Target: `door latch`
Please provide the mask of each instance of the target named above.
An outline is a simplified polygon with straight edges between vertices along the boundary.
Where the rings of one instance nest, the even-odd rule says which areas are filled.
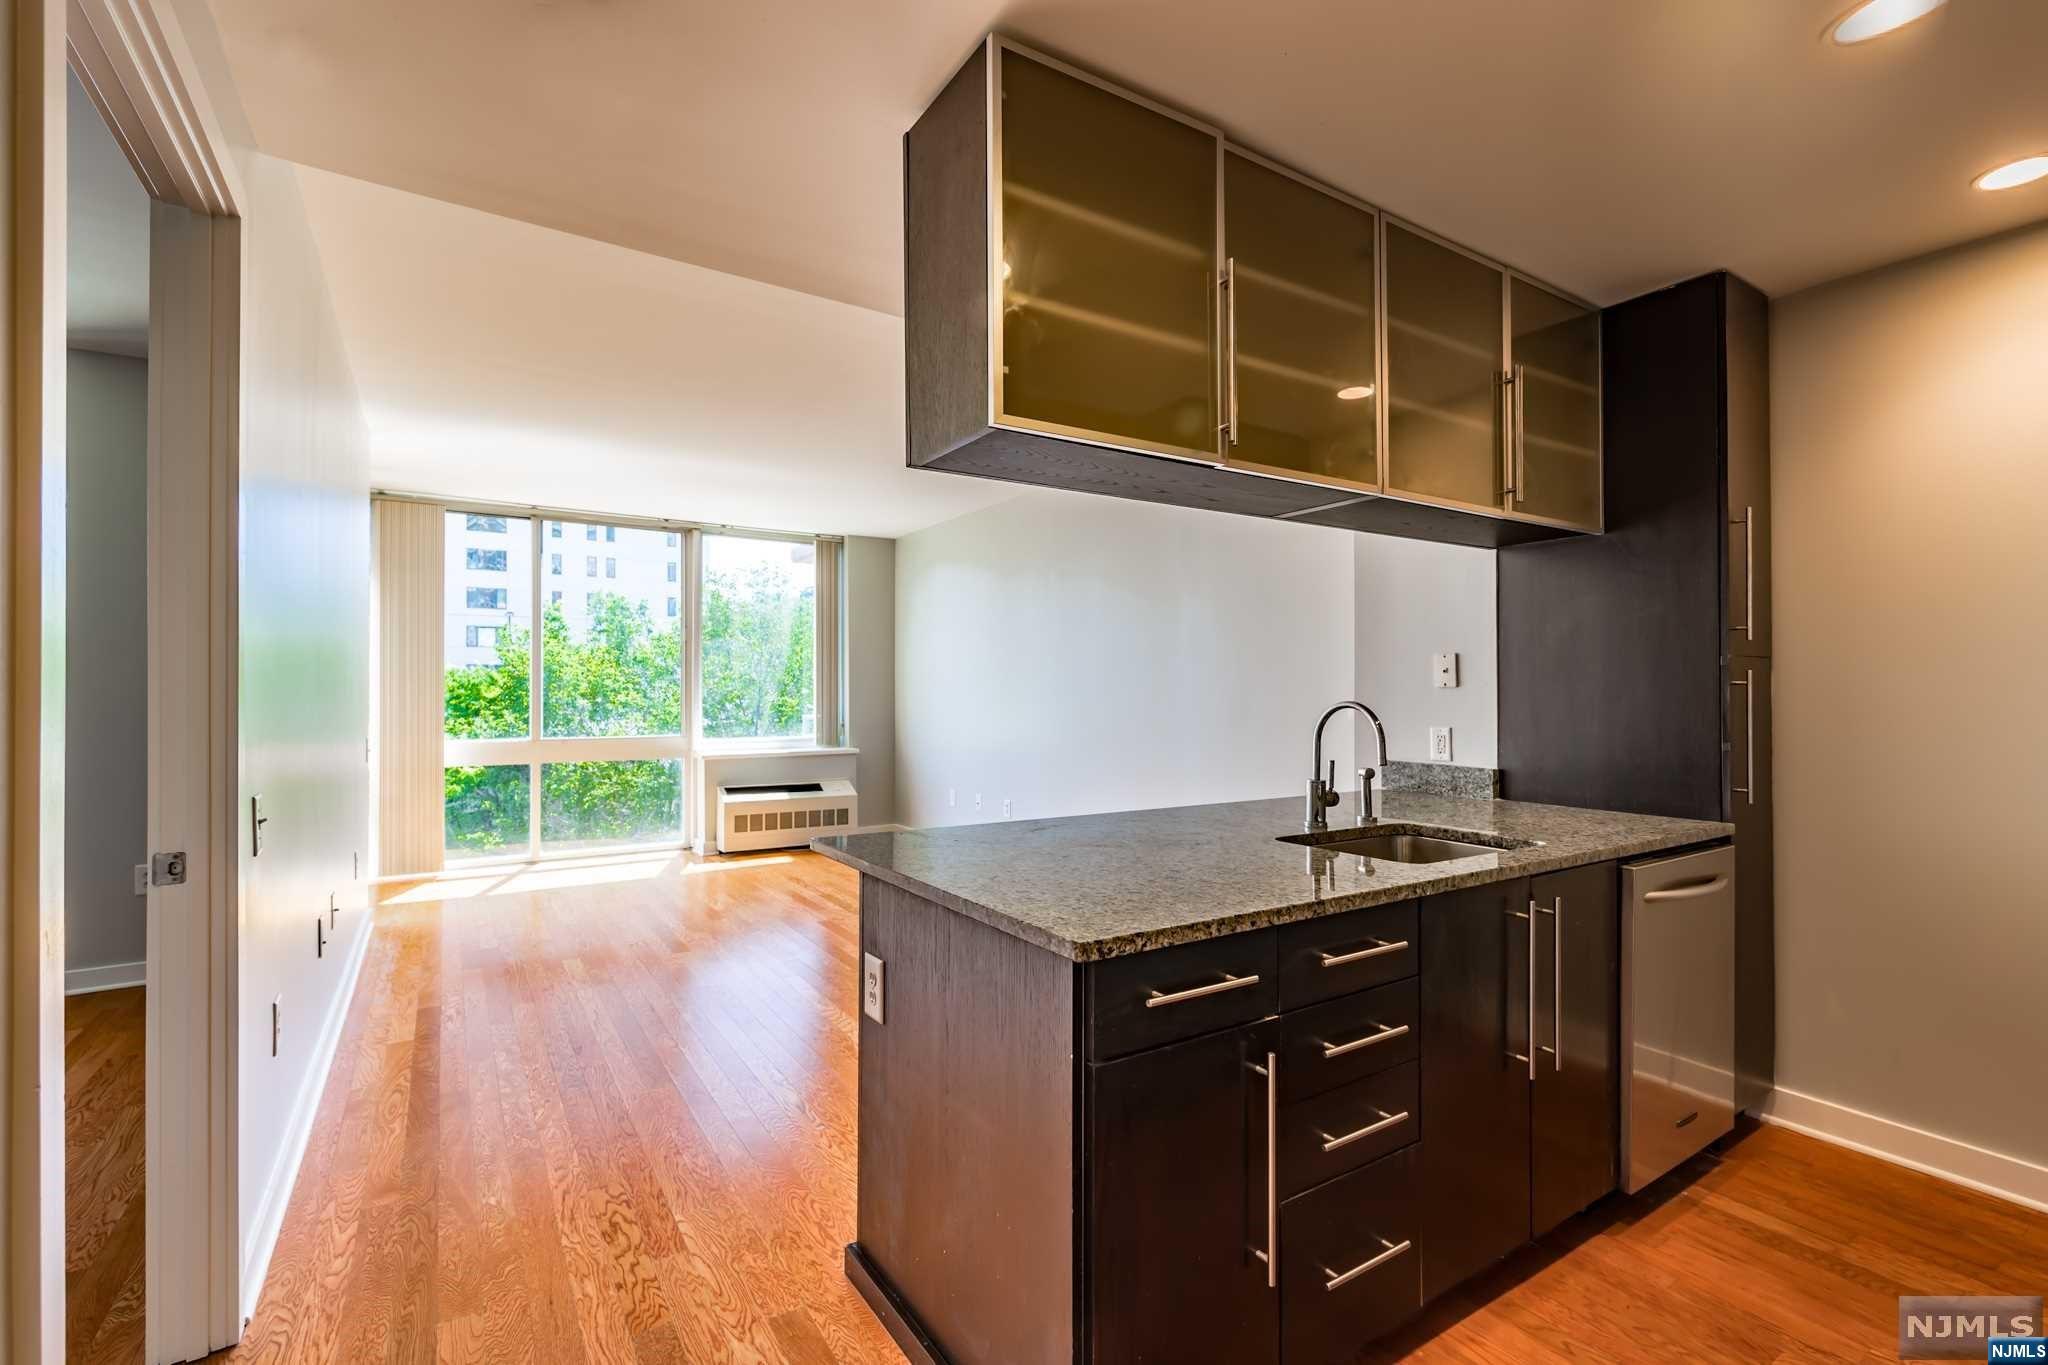
[[[183,851],[153,853],[151,860],[151,883],[159,887],[181,885],[187,881],[187,854]]]

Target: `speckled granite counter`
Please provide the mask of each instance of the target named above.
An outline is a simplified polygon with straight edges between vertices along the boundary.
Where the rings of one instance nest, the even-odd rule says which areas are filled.
[[[1396,791],[1381,793],[1374,822],[1358,824],[1354,795],[1330,815],[1331,834],[1422,832],[1511,848],[1446,862],[1408,865],[1279,841],[1301,830],[1302,801],[1295,798],[818,838],[812,847],[829,857],[1065,957],[1089,961],[1497,881],[1732,837],[1731,824]]]

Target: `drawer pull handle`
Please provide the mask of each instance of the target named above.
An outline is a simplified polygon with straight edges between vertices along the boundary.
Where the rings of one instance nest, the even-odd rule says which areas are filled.
[[[1406,1252],[1411,1248],[1412,1242],[1406,1239],[1395,1245],[1383,1238],[1376,1238],[1385,1249],[1360,1265],[1340,1274],[1325,1267],[1324,1272],[1327,1277],[1325,1289],[1333,1291]]]
[[[1375,938],[1370,940],[1372,946],[1359,950],[1341,954],[1320,953],[1322,965],[1327,968],[1340,966],[1405,950],[1410,946],[1408,941],[1388,941]]]
[[[1327,1061],[1367,1047],[1403,1036],[1410,1032],[1409,1025],[1383,1026],[1375,1022],[1371,1026],[1378,1031],[1342,1044],[1323,1043],[1323,1056]]]
[[[1172,993],[1163,993],[1156,990],[1151,991],[1145,1003],[1147,1008],[1163,1006],[1257,985],[1261,979],[1256,973],[1244,976],[1227,976],[1221,981]]]
[[[1380,1116],[1377,1121],[1350,1133],[1335,1137],[1319,1131],[1318,1135],[1323,1139],[1322,1151],[1327,1153],[1406,1122],[1411,1115],[1407,1110],[1391,1115],[1376,1108],[1372,1111]]]

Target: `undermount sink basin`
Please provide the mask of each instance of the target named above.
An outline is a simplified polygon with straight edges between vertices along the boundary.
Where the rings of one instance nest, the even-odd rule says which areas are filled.
[[[1318,844],[1324,850],[1404,863],[1423,864],[1498,853],[1498,848],[1450,839],[1414,834],[1380,834]]]
[[[1503,839],[1496,843],[1479,843],[1438,834],[1422,833],[1411,829],[1370,832],[1362,830],[1335,830],[1279,836],[1281,841],[1305,845],[1322,852],[1347,854],[1386,861],[1413,864],[1426,864],[1494,854],[1532,845],[1524,841]]]

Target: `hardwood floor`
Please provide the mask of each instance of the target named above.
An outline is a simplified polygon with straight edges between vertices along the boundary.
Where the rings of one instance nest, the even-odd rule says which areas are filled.
[[[853,1230],[858,888],[852,873],[810,854],[724,861],[646,858],[422,886],[384,907],[261,1302],[242,1345],[217,1359],[246,1361],[763,1362],[803,1365],[902,1359],[842,1277],[841,1250]],[[2048,1217],[1778,1129],[1753,1130],[1635,1200],[1612,1199],[1441,1304],[1369,1358],[1452,1362],[1893,1359],[1896,1294],[2048,1290]]]
[[[70,997],[65,1001],[66,1304],[68,1359],[74,1365],[135,1365],[143,1355],[144,1243],[144,990],[138,987]]]

